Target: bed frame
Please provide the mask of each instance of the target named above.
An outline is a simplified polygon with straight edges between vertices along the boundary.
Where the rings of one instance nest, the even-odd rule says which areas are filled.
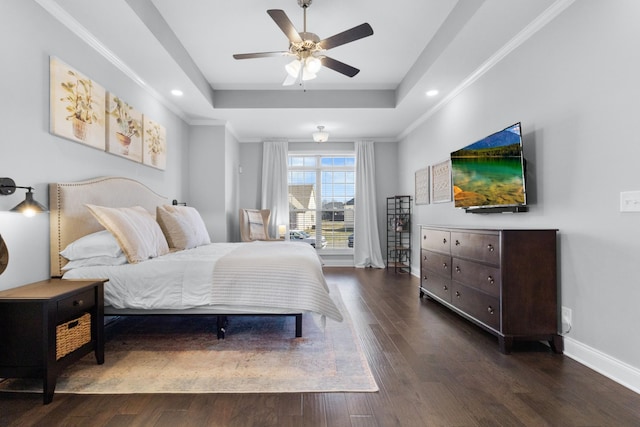
[[[136,205],[142,206],[155,216],[156,206],[172,203],[169,199],[156,193],[145,185],[135,180],[121,177],[102,177],[84,181],[65,183],[49,183],[50,217],[50,263],[51,277],[61,277],[63,273],[62,269],[67,261],[59,254],[67,245],[81,237],[103,229],[103,228],[84,205],[89,204],[110,207],[130,207]],[[139,315],[217,315],[217,334],[219,339],[224,338],[227,327],[227,315],[244,315],[265,316],[276,315],[295,316],[295,337],[302,337],[302,313],[264,313],[246,312],[241,309],[236,312],[221,312],[215,307],[201,307],[177,310],[164,309],[154,310],[116,309],[107,305],[104,311],[106,315],[118,316]]]

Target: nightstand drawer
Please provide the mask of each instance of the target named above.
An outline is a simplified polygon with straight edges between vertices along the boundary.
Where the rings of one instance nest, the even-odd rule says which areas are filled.
[[[57,322],[60,323],[80,316],[80,314],[89,310],[95,305],[95,289],[90,289],[86,291],[58,301],[57,306]]]

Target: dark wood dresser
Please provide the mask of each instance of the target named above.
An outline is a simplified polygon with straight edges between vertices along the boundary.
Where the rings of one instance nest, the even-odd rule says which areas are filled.
[[[104,363],[104,324],[103,285],[106,280],[72,280],[50,279],[0,292],[0,378],[43,378],[43,400],[45,404],[52,402],[57,376],[66,367],[94,350],[98,365]]]
[[[420,297],[426,295],[498,337],[500,351],[510,354],[514,340],[539,341],[548,341],[555,353],[563,353],[563,338],[558,334],[557,279],[557,267],[556,230],[478,229],[431,226],[421,226],[421,266]]]

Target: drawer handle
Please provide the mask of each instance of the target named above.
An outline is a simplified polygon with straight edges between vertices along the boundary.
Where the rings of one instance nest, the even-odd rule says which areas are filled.
[[[427,261],[427,256],[424,256],[423,259],[425,261]]]
[[[487,281],[488,279],[489,284],[493,284],[495,283],[493,278],[492,276],[488,276]]]
[[[494,308],[492,306],[488,306],[488,309],[487,310],[489,314],[493,315],[494,313]]]
[[[423,235],[423,240],[426,240],[427,236],[425,235]]]
[[[459,291],[456,291],[455,296],[459,298],[461,295]]]
[[[455,269],[456,273],[460,273],[461,271],[460,267],[458,266],[456,266]]]
[[[447,263],[443,263],[443,268],[445,269],[449,268],[448,267]]]
[[[448,291],[448,287],[446,286],[447,285],[443,286],[443,290],[445,291]]]
[[[447,243],[447,239],[445,238],[443,238],[443,244],[446,244]]]
[[[459,240],[456,240],[455,243],[456,246],[460,246],[460,244],[461,244]]]
[[[82,306],[84,304],[83,300],[77,300],[73,302],[73,306]]]
[[[425,276],[427,275],[423,276],[423,280],[427,280],[427,276]]]
[[[491,252],[495,251],[494,250],[494,248],[492,244],[488,244],[487,247],[487,249]]]

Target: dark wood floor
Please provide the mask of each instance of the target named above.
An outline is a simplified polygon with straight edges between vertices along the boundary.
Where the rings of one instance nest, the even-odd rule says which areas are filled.
[[[498,350],[497,339],[458,317],[431,300],[419,300],[417,278],[380,270],[341,268],[329,268],[325,270],[328,281],[338,284],[380,389],[378,393],[262,394],[76,395],[57,394],[51,404],[44,406],[40,395],[0,393],[0,426],[56,425],[116,426],[404,426],[640,426],[640,396],[565,356],[554,354],[541,344],[516,346],[512,355],[503,355]]]

